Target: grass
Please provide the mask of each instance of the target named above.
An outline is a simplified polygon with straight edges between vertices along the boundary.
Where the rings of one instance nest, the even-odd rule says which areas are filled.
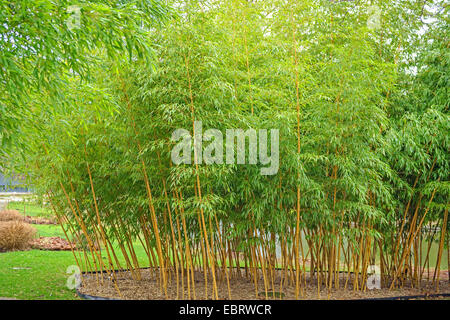
[[[67,280],[70,275],[66,273],[67,268],[72,265],[77,265],[71,251],[50,251],[30,250],[28,251],[23,251],[0,253],[0,297],[5,297],[29,300],[58,300],[62,299],[67,300],[79,299],[74,290],[69,290],[66,286]],[[65,238],[63,231],[59,225],[33,225],[37,230],[37,236],[50,237],[60,237]],[[25,202],[25,211],[26,215],[47,217],[51,214],[46,209],[29,202]],[[140,243],[135,243],[135,250],[141,267],[148,267],[148,260],[144,249]],[[24,215],[24,202],[10,202],[7,208],[17,210]],[[117,255],[122,267],[126,266],[124,257],[118,249]],[[102,253],[106,263],[106,253],[103,249]]]
[[[37,229],[37,233],[36,236],[39,237],[58,237],[65,238],[65,235],[62,229],[59,225],[32,225]]]
[[[69,274],[66,274],[66,270],[69,265],[74,265],[75,261],[71,252],[63,251],[48,251],[33,250],[29,251],[0,253],[0,297],[9,297],[28,300],[53,300],[62,299],[67,300],[78,299],[74,290],[69,290],[66,286],[66,282]]]
[[[71,251],[49,251],[31,250],[27,251],[0,253],[0,297],[9,297],[28,300],[53,300],[62,299],[66,300],[79,299],[74,290],[69,290],[66,286],[67,280],[70,275],[66,273],[67,268],[72,265],[77,265]],[[136,244],[135,248],[141,267],[147,267],[148,264],[144,249],[141,245]],[[51,233],[60,226],[49,226],[38,226],[39,231],[46,236],[60,236],[61,229],[58,233]],[[126,266],[123,256],[117,251],[118,258],[123,267]],[[106,263],[106,253],[103,249],[103,257]]]
[[[32,250],[26,251],[0,253],[0,297],[6,297],[30,300],[51,300],[62,299],[66,300],[78,298],[74,290],[69,290],[66,286],[67,279],[70,274],[66,274],[67,267],[76,264],[73,255],[70,251],[49,251]],[[26,215],[47,217],[51,215],[49,211],[42,207],[28,201],[26,202],[10,202],[7,209],[14,209]],[[64,233],[59,225],[33,225],[37,230],[37,236],[42,236],[46,237],[55,236],[64,238]]]
[[[25,215],[31,216],[35,216],[46,217],[52,216],[52,213],[47,209],[41,206],[34,203],[34,201],[16,201],[12,202],[9,202],[7,208],[10,209],[18,210],[20,212]]]

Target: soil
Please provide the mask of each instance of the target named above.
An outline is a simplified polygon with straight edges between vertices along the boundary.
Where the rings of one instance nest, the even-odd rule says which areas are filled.
[[[158,300],[165,299],[165,294],[161,292],[158,273],[158,269],[140,269],[142,280],[134,280],[130,271],[116,272],[117,283],[121,293],[122,297],[118,295],[111,277],[103,273],[103,285],[101,275],[91,274],[83,274],[82,285],[79,290],[83,294],[107,298],[133,300]],[[319,299],[342,300],[365,299],[404,296],[427,295],[438,293],[432,282],[423,281],[420,288],[412,288],[410,284],[405,282],[404,288],[389,289],[387,284],[378,289],[361,291],[353,290],[353,275],[351,275],[346,289],[344,287],[347,277],[347,273],[340,273],[340,289],[333,289],[328,292],[324,284],[318,291],[317,278],[309,279],[309,272],[306,277],[306,288],[303,284],[303,295],[300,295],[299,299],[315,300]],[[232,300],[243,300],[266,299],[263,278],[259,279],[257,295],[255,290],[254,279],[245,277],[244,271],[242,277],[237,277],[235,272],[230,280],[231,296]],[[269,288],[268,299],[295,299],[295,285],[288,286],[284,283],[280,291],[281,273],[277,271],[278,275],[274,279],[275,289]],[[179,275],[179,293],[177,297],[177,283],[173,275],[167,289],[169,299],[189,299],[186,286],[186,278],[184,278],[184,297],[181,292],[181,275]],[[197,272],[195,276],[195,299],[205,300],[205,289],[204,274]],[[218,279],[219,299],[225,300],[229,299],[226,279]],[[450,294],[450,283],[447,276],[440,281],[439,293]],[[212,299],[212,276],[208,274],[208,299]],[[194,299],[192,288],[190,298]]]

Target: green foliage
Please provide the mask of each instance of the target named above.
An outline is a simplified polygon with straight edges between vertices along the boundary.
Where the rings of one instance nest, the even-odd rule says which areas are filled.
[[[11,1],[1,0],[0,5],[0,80],[0,143],[3,152],[6,146],[11,144],[11,139],[22,136],[17,131],[20,127],[28,124],[33,115],[45,111],[42,106],[32,106],[35,95],[48,94],[55,100],[52,104],[63,104],[67,98],[61,94],[61,89],[67,85],[67,78],[69,74],[87,78],[95,65],[105,55],[111,58],[118,58],[126,54],[132,59],[133,55],[149,58],[152,54],[147,39],[149,28],[161,21],[167,14],[167,8],[155,0],[123,1],[84,1],[78,2],[62,0],[56,1]],[[14,145],[20,142],[14,140]],[[78,12],[79,18],[74,17]]]
[[[55,210],[67,218],[77,231],[81,229],[80,220],[85,221],[87,234],[99,234],[99,223],[104,229],[107,237],[125,245],[130,239],[141,240],[147,229],[156,228],[150,222],[153,204],[166,255],[186,249],[184,241],[172,240],[174,228],[182,238],[180,223],[185,218],[188,238],[194,246],[203,242],[205,233],[210,234],[218,249],[221,237],[248,257],[256,246],[274,252],[274,243],[266,240],[275,235],[292,250],[297,222],[317,262],[322,252],[334,259],[343,242],[348,254],[362,255],[366,264],[380,246],[388,253],[385,272],[396,272],[399,255],[410,253],[409,241],[416,229],[422,227],[421,219],[430,226],[440,225],[448,205],[449,192],[448,45],[448,27],[438,14],[436,26],[427,31],[424,38],[417,37],[424,11],[421,1],[376,1],[382,10],[381,29],[368,28],[368,3],[317,1],[235,1],[190,2],[177,6],[180,15],[165,25],[148,30],[148,45],[155,59],[151,64],[144,56],[131,60],[106,54],[101,64],[92,65],[89,81],[80,82],[84,64],[57,93],[67,99],[63,108],[53,108],[32,116],[40,128],[27,130],[27,169],[38,192],[52,200]],[[203,121],[203,129],[280,129],[280,168],[275,176],[261,176],[260,165],[174,165],[170,160],[172,132],[180,127],[192,131],[193,119]],[[56,98],[50,91],[31,104],[51,105]],[[157,246],[157,236],[150,232],[147,255]],[[151,206],[146,188],[147,177],[151,192]],[[367,253],[361,252],[363,243],[371,247]],[[206,227],[200,221],[204,212]],[[403,249],[397,250],[397,238]]]

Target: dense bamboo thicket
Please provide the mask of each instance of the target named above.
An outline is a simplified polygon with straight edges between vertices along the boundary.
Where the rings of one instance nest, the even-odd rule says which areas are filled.
[[[105,58],[88,83],[73,77],[61,94],[67,98],[65,106],[50,114],[35,114],[40,130],[30,130],[26,169],[38,191],[51,206],[68,236],[85,245],[83,250],[73,250],[81,270],[107,271],[114,278],[116,269],[129,269],[137,282],[142,276],[134,245],[143,245],[153,273],[168,298],[219,298],[219,287],[227,287],[230,299],[230,279],[244,277],[254,280],[256,294],[283,291],[284,286],[295,286],[296,298],[302,298],[307,281],[315,281],[319,288],[365,290],[374,265],[379,266],[382,287],[420,286],[424,278],[438,286],[441,266],[448,265],[449,223],[448,219],[449,171],[448,19],[435,11],[443,10],[438,2],[434,4],[434,22],[427,24],[424,36],[417,33],[425,27],[420,17],[430,14],[420,1],[377,1],[373,3],[338,1],[184,1],[172,5],[178,13],[176,18],[149,32],[149,41],[153,47],[152,64],[141,59],[123,60]],[[279,171],[273,175],[260,175],[265,164],[246,164],[197,163],[177,165],[171,162],[172,132],[181,128],[193,133],[200,120],[204,131],[216,128],[225,134],[225,129],[279,129]],[[199,271],[204,275],[205,290],[202,297],[196,296],[194,274]],[[192,159],[199,159],[213,141],[204,141],[201,149],[192,147]],[[33,104],[56,104],[51,96],[41,95]],[[368,23],[374,13],[373,5],[381,12],[375,25]],[[178,296],[168,296],[167,287],[176,284]],[[438,246],[437,259],[431,258],[430,247]],[[125,257],[126,265],[119,263],[118,253]],[[273,280],[281,274],[281,282]]]

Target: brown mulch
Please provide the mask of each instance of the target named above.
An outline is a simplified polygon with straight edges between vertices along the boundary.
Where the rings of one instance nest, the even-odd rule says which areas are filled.
[[[84,294],[116,299],[147,300],[156,300],[165,299],[165,295],[161,292],[157,269],[140,269],[142,280],[133,280],[130,270],[116,273],[117,281],[122,297],[117,294],[112,278],[103,274],[104,284],[98,283],[96,275],[83,275],[83,284],[79,291]],[[389,290],[387,283],[380,289],[360,291],[353,289],[353,281],[351,276],[346,288],[344,288],[347,278],[347,274],[341,274],[340,290],[334,288],[328,292],[324,284],[318,291],[317,278],[309,279],[309,272],[306,278],[306,286],[302,286],[303,293],[298,299],[315,300],[341,300],[364,299],[433,294],[437,293],[434,286],[429,282],[423,281],[420,288],[412,288],[407,282],[403,288]],[[258,296],[256,296],[254,278],[238,277],[234,274],[230,281],[231,299],[241,300],[265,299],[265,294],[263,278],[258,279]],[[274,293],[269,294],[269,299],[280,299],[280,291],[283,299],[291,300],[295,298],[295,285],[283,283],[283,287],[280,290],[281,279],[279,270],[274,280],[274,291],[271,287],[267,290]],[[179,275],[179,288],[177,297],[177,285],[176,278],[173,274],[167,289],[169,299],[188,299],[186,280],[186,274],[184,278],[184,297],[182,293],[181,275]],[[204,273],[195,272],[195,285],[196,299],[205,299],[205,290]],[[219,299],[225,300],[229,299],[226,279],[218,279]],[[447,277],[440,281],[440,288],[439,293],[450,293],[450,284]],[[208,274],[208,299],[212,298],[212,277]],[[194,299],[191,283],[191,293],[190,298]]]
[[[26,216],[22,215],[19,211],[15,210],[4,210],[0,211],[0,221],[19,221],[31,224],[48,225],[53,225],[57,224],[55,220],[52,218],[47,218],[36,216]]]
[[[54,221],[53,220],[41,217],[26,216],[25,218],[24,216],[24,222],[31,224],[46,225],[54,225],[58,224]]]
[[[33,249],[45,250],[54,251],[70,251],[71,249],[69,242],[65,239],[58,237],[39,237],[41,238],[33,239],[30,244]]]

